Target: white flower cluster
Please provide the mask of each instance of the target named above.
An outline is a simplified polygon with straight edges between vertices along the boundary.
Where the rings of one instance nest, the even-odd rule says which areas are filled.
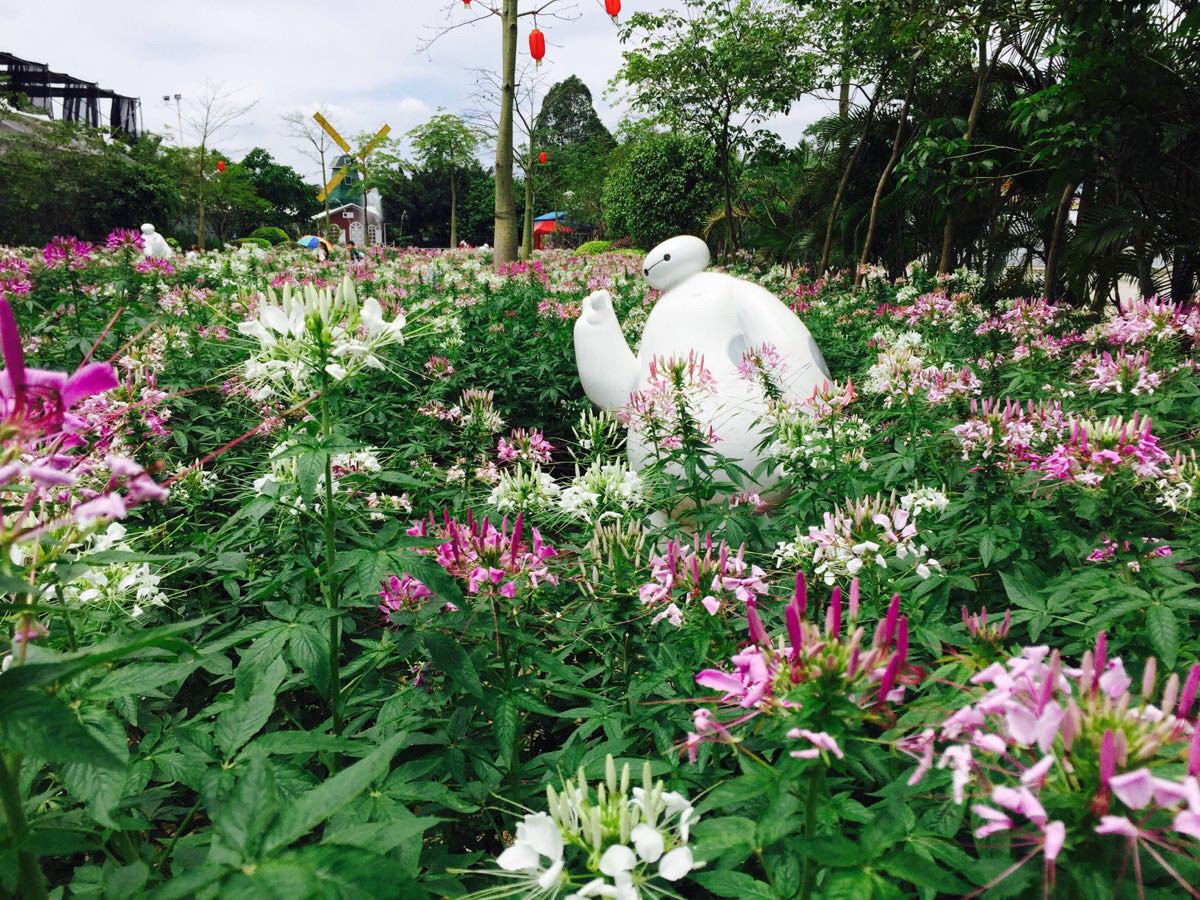
[[[623,765],[619,778],[612,756],[607,757],[605,778],[592,793],[581,769],[575,781],[567,780],[561,792],[547,787],[548,813],[529,813],[517,827],[516,840],[495,861],[513,888],[506,896],[558,898],[565,895],[565,900],[599,897],[633,900],[666,893],[658,881],[677,882],[699,867],[688,845],[690,830],[699,818],[686,798],[652,779],[649,763],[643,766],[643,786],[630,789],[630,765]],[[493,889],[476,896],[499,896]]]
[[[299,512],[303,507],[297,489],[297,454],[293,451],[296,441],[286,440],[275,446],[270,455],[270,471],[253,481],[253,490],[259,494],[271,494],[291,506],[293,512]],[[348,475],[377,473],[383,469],[382,464],[374,451],[367,449],[334,454],[331,459],[331,467],[333,471],[332,489],[335,494],[340,490],[340,479]],[[314,493],[315,499],[324,495],[325,478],[323,470],[317,478]]]
[[[780,404],[774,408],[769,422],[772,432],[772,442],[768,448],[768,455],[779,462],[784,475],[801,474],[806,470],[816,473],[833,471],[839,463],[855,466],[864,471],[869,467],[863,448],[873,435],[871,427],[863,418],[854,415],[828,416],[818,419],[805,409]]]
[[[544,510],[554,505],[559,498],[560,489],[551,476],[538,468],[527,469],[519,468],[501,473],[489,496],[489,504],[504,513],[529,512]]]
[[[63,586],[61,599],[68,604],[99,606],[126,613],[133,618],[141,617],[147,607],[167,606],[167,598],[160,587],[161,577],[145,563],[115,563],[110,565],[99,565],[89,568],[84,574]],[[127,529],[118,522],[112,522],[105,531],[92,535],[86,553],[119,552],[132,553],[135,549],[125,541]]]
[[[948,502],[942,493],[929,489],[921,489],[908,495],[909,506],[898,503],[894,495],[889,499],[878,496],[846,501],[832,511],[823,513],[823,524],[809,526],[806,533],[798,533],[792,542],[779,542],[774,555],[779,568],[807,565],[830,586],[839,578],[858,578],[870,569],[891,570],[895,561],[910,566],[922,580],[943,569],[940,562],[928,556],[929,548],[920,542],[916,521],[923,511],[941,509]]]
[[[610,463],[594,462],[582,475],[578,471],[569,486],[562,490],[559,504],[563,511],[573,517],[593,522],[603,517],[611,515],[619,516],[639,507],[644,502],[644,484],[638,473],[633,471],[622,461]]]
[[[886,348],[879,353],[876,362],[869,368],[863,386],[867,392],[883,395],[885,408],[891,408],[899,398],[924,394],[930,403],[941,403],[954,396],[978,394],[981,387],[978,377],[967,367],[957,369],[950,363],[926,366],[923,354],[926,350],[922,336],[913,330],[897,334],[888,328],[874,334],[873,342]]]
[[[252,400],[265,400],[275,395],[299,399],[309,394],[322,366],[329,377],[341,382],[364,368],[383,369],[383,364],[376,354],[380,349],[401,340],[406,321],[402,315],[389,322],[384,319],[382,307],[376,299],[368,298],[359,305],[354,283],[347,276],[335,291],[317,289],[310,285],[294,291],[290,285],[285,286],[280,300],[270,287],[259,307],[257,317],[238,324],[238,331],[257,340],[260,348],[244,365],[244,378],[253,385]]]
[[[903,509],[910,511],[915,518],[924,512],[931,511],[941,512],[946,509],[949,503],[948,497],[938,489],[926,487],[918,487],[900,497],[900,504]]]

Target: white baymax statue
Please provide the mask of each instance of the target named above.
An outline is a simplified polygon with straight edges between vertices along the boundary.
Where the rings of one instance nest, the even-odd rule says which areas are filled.
[[[574,329],[574,345],[580,378],[587,396],[599,406],[614,412],[624,407],[632,393],[648,385],[652,359],[667,357],[685,358],[694,350],[714,377],[716,389],[699,413],[701,427],[710,426],[720,439],[716,449],[751,474],[761,460],[755,449],[764,435],[756,424],[766,411],[766,401],[760,384],[740,377],[738,367],[746,350],[771,344],[783,362],[780,379],[784,399],[800,405],[830,379],[822,354],[807,328],[787,306],[765,288],[725,274],[705,271],[711,259],[707,245],[699,237],[678,236],[659,245],[646,256],[643,273],[652,287],[665,291],[648,316],[636,357],[628,347],[607,291],[597,291],[586,298]],[[644,468],[651,451],[631,432],[628,446],[631,465],[636,469]],[[777,474],[770,474],[758,481],[757,488],[767,488],[777,480]]]
[[[148,258],[154,258],[171,259],[174,255],[173,250],[163,237],[156,230],[154,224],[146,223],[141,226],[141,231],[143,238],[143,255]]]

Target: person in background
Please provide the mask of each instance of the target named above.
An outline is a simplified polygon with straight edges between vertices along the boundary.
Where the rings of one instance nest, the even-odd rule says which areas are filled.
[[[348,241],[347,247],[350,258],[353,261],[358,261],[364,258],[363,254],[357,247],[355,241]]]
[[[318,242],[317,249],[318,259],[323,262],[328,261],[330,256],[330,252],[329,245],[324,242]]]

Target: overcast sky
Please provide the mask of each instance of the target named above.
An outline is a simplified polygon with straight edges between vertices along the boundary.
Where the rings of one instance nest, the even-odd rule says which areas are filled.
[[[219,149],[235,160],[258,144],[316,181],[320,171],[299,153],[297,144],[287,136],[279,118],[286,112],[326,106],[333,124],[347,137],[389,123],[397,137],[424,121],[440,107],[463,114],[476,105],[474,67],[498,67],[500,28],[495,18],[449,32],[423,54],[418,48],[434,29],[471,18],[460,0],[204,0],[149,0],[137,4],[115,0],[0,0],[0,49],[118,92],[142,98],[145,128],[166,133],[176,131],[176,106],[162,102],[162,95],[182,93],[184,107],[210,83],[220,83],[244,102],[257,101],[253,111],[216,141]],[[624,112],[620,96],[605,97],[607,85],[622,61],[617,32],[599,0],[562,0],[559,8],[574,16],[574,21],[540,20],[549,47],[542,71],[546,86],[575,73],[591,88],[602,120],[614,128]],[[799,140],[805,126],[825,112],[827,103],[807,99],[771,125],[789,144]],[[625,13],[664,8],[665,0],[623,0]],[[520,49],[526,60],[529,19],[523,19]]]

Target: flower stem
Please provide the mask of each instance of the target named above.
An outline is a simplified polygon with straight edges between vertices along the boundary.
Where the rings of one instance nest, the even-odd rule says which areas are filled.
[[[333,494],[332,456],[326,447],[325,455],[324,518],[325,570],[322,587],[327,609],[337,612],[339,604],[335,588],[336,556],[336,513]],[[343,728],[340,682],[340,620],[335,614],[329,621],[329,692],[334,734],[341,735]],[[320,407],[322,440],[327,443],[330,433],[330,417],[328,397],[328,378],[322,369],[322,388],[319,399]]]
[[[43,876],[34,853],[25,848],[24,844],[29,836],[29,828],[25,815],[17,777],[20,767],[20,757],[16,754],[0,758],[0,796],[13,845],[17,848],[17,896],[38,900],[48,897]]]
[[[825,768],[824,764],[819,764],[810,775],[806,807],[805,830],[805,838],[810,840],[816,837],[817,819],[817,806],[819,795],[824,790]],[[815,862],[811,856],[806,856],[804,860],[800,896],[802,900],[807,900],[812,894],[817,869]]]

